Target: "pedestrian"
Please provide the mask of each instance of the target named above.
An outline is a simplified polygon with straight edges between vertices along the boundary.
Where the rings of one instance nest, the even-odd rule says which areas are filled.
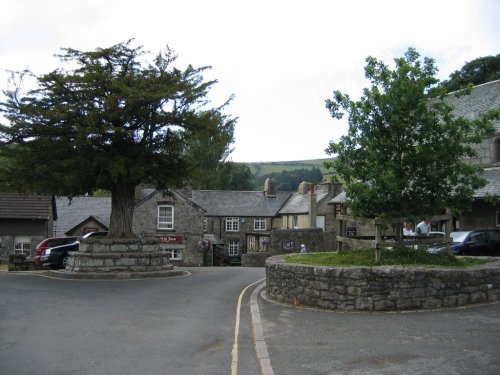
[[[413,230],[412,229],[412,225],[410,223],[406,222],[404,223],[403,232],[403,236],[414,236],[415,234]]]
[[[300,254],[304,254],[307,253],[307,249],[305,245],[303,244],[301,244]]]
[[[425,236],[429,235],[430,229],[430,221],[428,218],[424,218],[424,220],[422,221],[416,226],[415,235],[420,236]]]

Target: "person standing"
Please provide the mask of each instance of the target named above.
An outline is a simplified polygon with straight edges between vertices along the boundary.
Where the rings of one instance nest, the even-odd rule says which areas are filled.
[[[430,229],[430,220],[427,218],[426,218],[422,221],[416,226],[415,235],[420,236],[425,236],[429,235]]]
[[[301,244],[300,254],[304,254],[307,253],[307,249],[304,244]]]

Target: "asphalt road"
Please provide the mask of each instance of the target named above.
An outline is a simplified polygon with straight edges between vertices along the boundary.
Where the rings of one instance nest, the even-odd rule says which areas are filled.
[[[265,277],[264,268],[191,268],[191,276],[160,279],[104,281],[66,280],[52,279],[20,273],[0,273],[0,375],[131,374],[153,375],[158,374],[224,374],[259,375],[259,366],[254,347],[250,308],[250,294],[263,283],[255,284],[242,294],[245,287]],[[397,313],[343,313],[283,305],[267,300],[264,293],[258,293],[256,300],[273,375],[360,374],[450,374],[500,374],[500,303],[450,310]],[[233,355],[236,317],[240,320],[237,353],[238,365],[234,373]],[[241,315],[236,315],[237,299],[242,296]]]
[[[46,375],[86,374],[135,375],[174,374],[230,374],[234,339],[237,301],[243,288],[264,277],[264,268],[227,267],[190,269],[191,276],[160,279],[106,281],[63,280],[23,274],[0,273],[0,375],[31,374]],[[242,305],[238,352],[238,375],[258,374],[259,370],[253,345],[248,304],[249,296],[247,292]]]

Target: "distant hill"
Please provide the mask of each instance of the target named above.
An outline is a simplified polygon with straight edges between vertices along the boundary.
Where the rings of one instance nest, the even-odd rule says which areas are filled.
[[[332,160],[330,157],[325,159],[302,160],[294,161],[270,162],[265,162],[245,163],[250,169],[252,173],[256,178],[271,174],[272,173],[279,173],[283,171],[290,171],[300,169],[306,169],[319,168],[323,175],[324,179],[329,177],[332,174],[323,166],[324,162]]]

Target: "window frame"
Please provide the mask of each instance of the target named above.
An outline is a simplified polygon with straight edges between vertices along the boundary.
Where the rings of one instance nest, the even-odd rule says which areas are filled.
[[[158,205],[157,214],[157,229],[160,230],[172,230],[174,229],[175,217],[174,206],[172,205],[168,205],[160,204],[162,205]],[[159,220],[161,219],[160,213],[162,208],[170,208],[171,210],[171,221],[163,221]],[[161,225],[166,225],[164,226]]]
[[[227,217],[225,221],[225,228],[226,232],[238,232],[239,230],[239,217]]]
[[[170,249],[170,260],[176,261],[177,260],[182,260],[182,249]]]
[[[265,217],[258,217],[254,218],[254,230],[257,231],[265,231],[267,227],[267,221]]]
[[[229,241],[228,244],[228,256],[238,256],[239,254],[239,241],[233,240],[235,241]]]

